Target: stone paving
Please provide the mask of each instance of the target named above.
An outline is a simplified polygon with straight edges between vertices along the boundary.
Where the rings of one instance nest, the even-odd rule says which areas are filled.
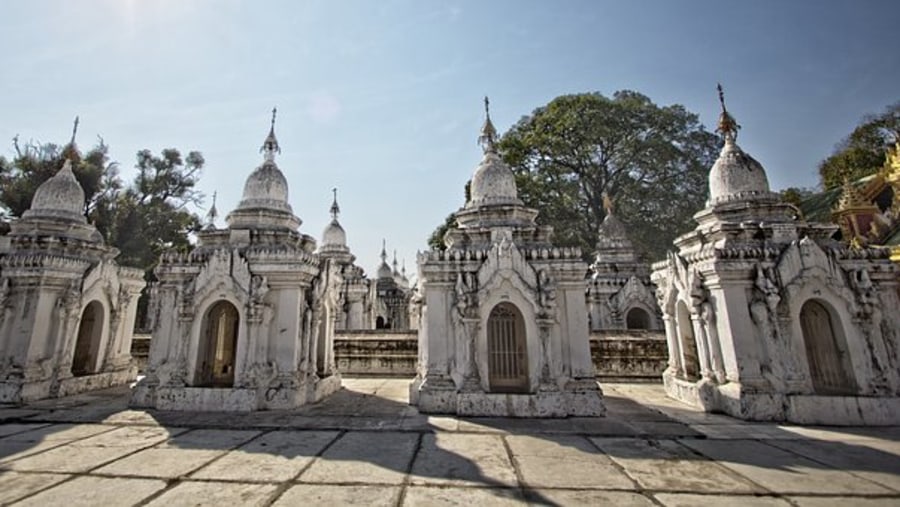
[[[702,413],[664,397],[661,386],[649,384],[604,384],[609,417],[554,420],[438,417],[423,416],[407,404],[407,379],[344,379],[344,389],[323,403],[288,412],[273,411],[239,415],[180,413],[127,409],[127,389],[117,389],[17,407],[0,407],[0,505],[144,505],[173,507],[184,505],[569,505],[680,506],[699,505],[900,506],[900,427],[874,428],[807,427],[742,422],[726,416]]]

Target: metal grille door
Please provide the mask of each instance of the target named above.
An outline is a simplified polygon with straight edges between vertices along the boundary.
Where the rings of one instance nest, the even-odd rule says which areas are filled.
[[[492,310],[489,317],[487,326],[489,379],[491,391],[500,392],[525,392],[528,388],[526,350],[524,320],[521,314],[514,305],[507,303],[501,303]]]

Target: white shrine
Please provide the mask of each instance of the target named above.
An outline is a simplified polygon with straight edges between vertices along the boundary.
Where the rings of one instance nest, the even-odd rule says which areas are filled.
[[[274,134],[274,110],[271,129],[262,147],[264,162],[246,179],[241,202],[227,217],[227,229],[208,228],[198,234],[198,246],[188,254],[165,253],[155,272],[159,280],[156,290],[159,315],[151,343],[147,376],[136,386],[131,400],[134,406],[173,410],[246,411],[291,408],[319,400],[340,389],[340,376],[336,370],[333,351],[334,328],[340,312],[341,267],[339,261],[318,255],[314,238],[298,231],[301,222],[288,203],[288,183],[274,160],[280,149]]]
[[[138,296],[145,284],[142,270],[119,266],[114,260],[119,251],[105,244],[103,237],[84,217],[85,194],[72,171],[71,162],[67,159],[61,170],[41,185],[35,193],[29,210],[11,224],[11,232],[0,240],[0,388],[0,403],[18,403],[45,398],[58,397],[124,384],[134,380],[137,370],[132,363],[130,351]]]
[[[750,420],[785,420],[797,423],[871,425],[900,423],[900,322],[897,266],[888,259],[889,250],[846,246],[831,239],[837,226],[807,223],[797,218],[797,210],[770,191],[764,168],[736,144],[737,124],[726,110],[719,88],[723,111],[718,124],[726,142],[709,175],[710,197],[706,208],[696,214],[697,229],[677,238],[667,261],[654,264],[653,281],[657,284],[668,344],[669,365],[663,376],[668,395],[710,411]]]
[[[475,416],[554,417],[604,415],[605,409],[591,360],[584,279],[587,268],[578,249],[555,248],[550,241],[552,229],[534,224],[538,211],[525,207],[518,197],[514,174],[497,153],[496,131],[487,115],[480,139],[485,155],[472,178],[470,199],[455,215],[456,223],[445,236],[446,251],[434,250],[420,254],[418,260],[421,315],[418,374],[410,388],[410,400],[422,413],[442,413]]]

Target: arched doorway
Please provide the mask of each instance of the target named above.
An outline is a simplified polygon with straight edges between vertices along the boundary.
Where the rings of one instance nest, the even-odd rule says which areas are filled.
[[[527,358],[525,328],[524,318],[519,310],[513,305],[509,303],[500,303],[491,310],[487,324],[487,344],[489,383],[491,392],[528,392]]]
[[[686,305],[683,301],[679,301],[676,306],[676,317],[678,332],[682,353],[684,377],[688,380],[698,380],[700,371],[699,358],[690,313]]]
[[[813,388],[817,394],[853,394],[858,390],[852,374],[849,352],[841,329],[835,325],[834,315],[824,304],[816,300],[807,300],[801,308],[800,321]]]
[[[211,387],[230,387],[234,384],[235,363],[239,322],[239,315],[235,306],[226,301],[219,301],[208,310],[204,318],[201,329],[200,343],[196,377],[196,385]]]
[[[80,319],[71,371],[74,376],[82,376],[96,373],[98,366],[98,358],[103,329],[104,311],[102,305],[96,300],[88,304],[85,308]]]
[[[389,329],[390,327],[389,321],[388,321],[382,316],[378,316],[376,319],[376,329]]]
[[[629,310],[626,314],[626,328],[628,329],[645,330],[650,329],[650,317],[647,311],[641,308],[635,307]]]

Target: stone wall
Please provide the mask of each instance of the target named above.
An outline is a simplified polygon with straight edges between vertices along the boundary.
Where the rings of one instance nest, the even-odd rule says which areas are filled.
[[[342,330],[335,333],[334,352],[338,370],[344,375],[354,375],[365,376],[376,375],[406,377],[412,378],[416,373],[417,351],[417,330]]]
[[[415,330],[356,330],[352,331],[337,331],[335,335],[335,358],[339,371],[344,375],[414,377],[417,358],[417,335]],[[590,343],[592,360],[596,369],[597,379],[611,381],[618,380],[660,382],[662,373],[666,366],[667,356],[665,337],[661,332],[643,331],[616,331],[592,332]],[[132,356],[141,374],[145,369],[149,352],[150,336],[135,334],[132,344]]]
[[[662,374],[667,365],[668,357],[666,340],[663,331],[624,330],[592,331],[590,343],[592,358],[599,381],[640,381],[661,382]]]

